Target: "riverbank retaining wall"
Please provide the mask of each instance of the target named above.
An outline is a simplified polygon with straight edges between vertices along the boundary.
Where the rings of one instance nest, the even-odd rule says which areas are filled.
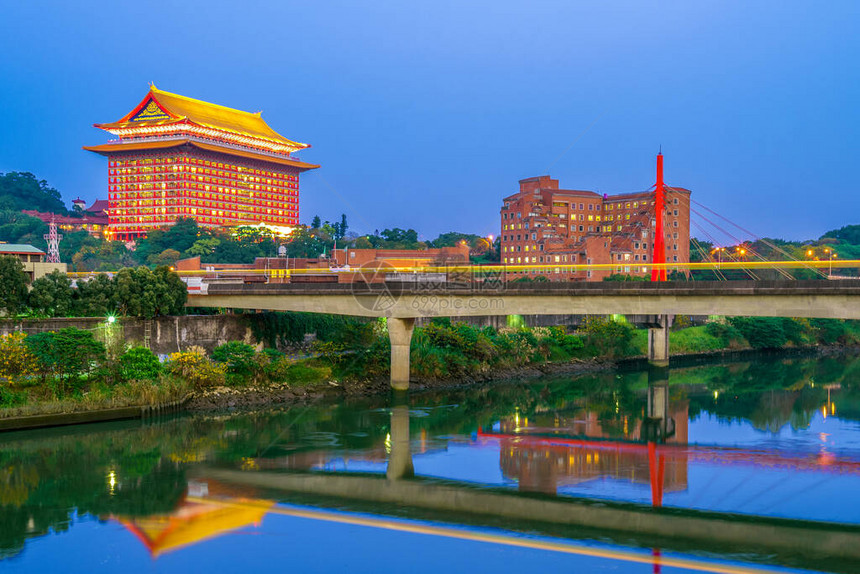
[[[124,340],[127,344],[148,346],[155,354],[164,355],[187,350],[193,346],[202,347],[208,353],[221,344],[231,341],[240,341],[257,346],[248,318],[241,314],[221,314],[217,315],[194,315],[161,317],[150,320],[131,318],[118,318],[114,324],[108,324],[104,317],[7,320],[0,321],[0,336],[14,332],[35,333],[59,330],[66,327],[75,327],[93,332],[96,338],[106,342]]]

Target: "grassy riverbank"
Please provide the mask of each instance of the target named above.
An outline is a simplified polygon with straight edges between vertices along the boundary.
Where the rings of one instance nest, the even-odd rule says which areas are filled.
[[[192,396],[200,404],[211,407],[243,405],[221,397],[254,396],[253,403],[284,402],[339,386],[353,393],[373,393],[385,389],[389,370],[390,349],[385,322],[356,320],[328,330],[314,343],[311,356],[297,360],[271,348],[260,350],[241,342],[229,342],[215,349],[209,357],[200,348],[173,354],[163,364],[146,348],[125,348],[120,342],[107,345],[88,332],[72,329],[26,336],[15,334],[0,338],[0,418],[38,414],[79,412],[129,406],[160,405]],[[645,356],[648,334],[623,321],[594,317],[572,333],[562,327],[516,328],[478,328],[441,318],[415,330],[411,354],[413,380],[420,384],[472,383],[550,371],[593,369],[620,360]],[[673,356],[750,349],[793,349],[819,346],[860,346],[860,324],[851,321],[774,318],[732,318],[712,321],[702,326],[690,326],[685,317],[678,317],[669,341]]]

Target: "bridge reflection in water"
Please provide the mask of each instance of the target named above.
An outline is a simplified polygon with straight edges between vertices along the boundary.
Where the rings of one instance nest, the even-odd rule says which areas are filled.
[[[477,436],[484,440],[497,439],[500,443],[500,466],[505,476],[515,479],[521,490],[556,494],[561,487],[601,478],[612,478],[650,484],[653,506],[662,506],[663,491],[684,490],[687,486],[687,451],[658,449],[656,442],[685,445],[688,439],[688,400],[679,400],[669,404],[668,368],[651,367],[645,416],[633,422],[634,427],[630,429],[628,417],[624,419],[624,441],[612,440],[614,434],[604,432],[596,412],[583,409],[566,418],[553,414],[551,420],[521,418],[518,414],[500,421],[498,432],[478,431]],[[587,438],[565,438],[572,436]]]
[[[290,500],[293,495],[310,496],[342,508],[345,501],[372,506],[374,514],[401,513],[403,508],[411,508],[410,516],[441,512],[470,523],[492,520],[512,525],[528,524],[530,529],[557,535],[568,527],[616,534],[676,547],[692,547],[709,552],[728,549],[775,556],[788,555],[793,562],[808,560],[811,565],[822,559],[860,560],[860,530],[857,526],[675,508],[661,509],[663,492],[686,490],[689,460],[713,462],[812,467],[828,472],[859,471],[856,461],[821,461],[809,456],[782,455],[731,448],[687,445],[688,401],[670,399],[665,371],[658,371],[650,377],[648,406],[643,418],[624,430],[625,440],[618,440],[603,430],[596,417],[584,409],[568,419],[528,420],[516,414],[499,422],[491,432],[479,431],[475,437],[476,444],[500,443],[500,465],[504,475],[517,481],[520,489],[490,488],[466,482],[434,479],[415,475],[409,406],[399,394],[390,410],[390,435],[386,438],[387,462],[385,475],[375,474],[312,471],[326,454],[256,460],[251,471],[209,467],[198,469],[197,480],[211,480],[279,494],[281,501]],[[603,478],[650,484],[652,505],[643,505],[556,495],[560,487]]]

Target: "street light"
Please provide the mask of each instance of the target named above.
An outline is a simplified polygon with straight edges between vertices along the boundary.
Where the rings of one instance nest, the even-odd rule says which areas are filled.
[[[721,258],[722,252],[726,249],[723,247],[717,247],[713,249],[712,254],[716,252],[718,256],[718,269],[721,264]]]

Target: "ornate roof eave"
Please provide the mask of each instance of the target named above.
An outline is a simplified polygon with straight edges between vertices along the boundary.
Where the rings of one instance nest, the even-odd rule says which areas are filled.
[[[184,130],[192,133],[197,132],[201,135],[237,141],[247,145],[272,149],[291,153],[312,147],[310,145],[294,142],[289,144],[284,141],[265,138],[252,134],[230,131],[190,120],[186,116],[174,119],[146,122],[129,122],[106,124],[94,124],[94,126],[104,130],[120,138],[125,138],[140,134],[152,134],[156,135],[160,132],[168,132],[174,130]]]
[[[319,164],[311,164],[289,157],[269,155],[248,150],[234,149],[184,138],[144,142],[135,142],[111,143],[93,146],[83,146],[83,149],[107,156],[116,153],[165,149],[189,145],[203,150],[229,154],[254,160],[292,166],[304,171],[319,168]]]

